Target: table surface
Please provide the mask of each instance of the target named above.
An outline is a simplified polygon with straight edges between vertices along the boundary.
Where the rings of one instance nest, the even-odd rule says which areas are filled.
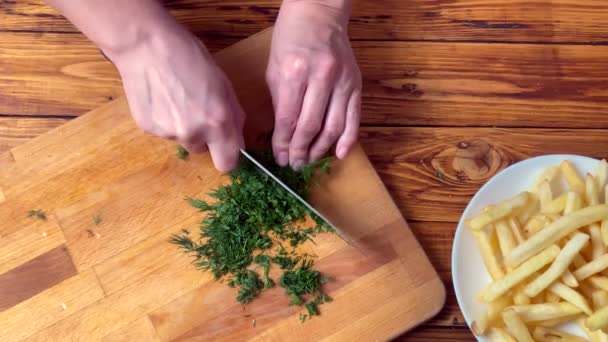
[[[457,221],[468,201],[482,184],[500,170],[516,162],[533,156],[554,153],[573,153],[599,158],[607,157],[608,134],[608,61],[608,3],[601,0],[526,1],[470,0],[383,0],[379,1],[355,1],[351,23],[353,46],[364,77],[364,94],[361,143],[446,284],[448,295],[446,306],[437,317],[398,339],[404,341],[469,341],[473,339],[458,308],[451,283],[450,257],[452,240]],[[121,83],[116,71],[90,42],[62,17],[38,0],[24,2],[4,1],[0,6],[0,153],[58,126],[83,113],[122,95]],[[214,51],[271,25],[276,17],[281,0],[224,0],[220,1],[166,0],[167,7]]]

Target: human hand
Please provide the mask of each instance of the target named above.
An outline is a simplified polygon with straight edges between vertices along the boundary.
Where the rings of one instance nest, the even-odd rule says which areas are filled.
[[[273,99],[275,114],[275,128],[272,141],[275,158],[280,165],[284,166],[288,164],[297,169],[308,163],[319,159],[336,143],[336,156],[341,159],[346,156],[357,140],[360,117],[361,87],[361,75],[351,48],[347,32],[350,5],[349,1],[335,0],[323,2],[284,0],[275,26],[266,77]]]
[[[238,164],[239,150],[243,145],[243,127],[245,115],[238,101],[230,82],[213,60],[210,54],[197,38],[177,24],[156,35],[149,37],[146,41],[111,58],[118,69],[122,78],[132,116],[139,127],[147,132],[161,137],[175,140],[191,152],[202,152],[209,148],[216,169],[227,172]]]

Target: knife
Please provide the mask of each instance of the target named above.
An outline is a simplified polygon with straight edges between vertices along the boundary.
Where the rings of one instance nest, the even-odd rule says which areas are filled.
[[[331,222],[323,215],[304,199],[271,172],[261,163],[257,160],[250,154],[244,150],[240,149],[241,154],[255,165],[256,165],[258,169],[271,178],[294,197],[302,204],[321,219],[332,228],[333,228],[337,235],[348,244],[353,247],[355,246],[350,238],[341,230]]]

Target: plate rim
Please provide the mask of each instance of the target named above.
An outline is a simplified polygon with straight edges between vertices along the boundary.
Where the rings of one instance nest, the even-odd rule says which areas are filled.
[[[541,159],[554,159],[561,158],[562,160],[575,159],[591,161],[599,163],[600,160],[592,157],[574,154],[547,154],[545,155],[540,155],[521,160],[506,167],[494,175],[483,184],[472,197],[463,211],[458,222],[454,235],[452,245],[451,260],[450,265],[452,276],[452,284],[457,301],[459,309],[463,316],[466,324],[477,341],[483,341],[481,336],[475,335],[471,329],[472,317],[468,317],[471,313],[466,313],[463,309],[463,293],[457,281],[459,272],[455,272],[459,270],[462,275],[456,262],[461,253],[460,249],[456,247],[462,236],[463,232],[466,228],[464,222],[471,211],[477,197],[495,182],[508,172],[512,171],[516,167],[524,167],[528,164]]]

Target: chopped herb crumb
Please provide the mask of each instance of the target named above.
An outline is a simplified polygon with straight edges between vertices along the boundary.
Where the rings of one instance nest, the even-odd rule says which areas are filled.
[[[41,210],[32,210],[27,212],[28,217],[34,217],[41,220],[47,220],[47,217],[45,213]]]
[[[100,215],[98,214],[97,214],[93,216],[93,223],[96,225],[98,225],[102,223],[102,219]]]
[[[176,154],[179,160],[187,160],[189,156],[189,152],[182,146],[181,145],[177,145],[176,150]]]

